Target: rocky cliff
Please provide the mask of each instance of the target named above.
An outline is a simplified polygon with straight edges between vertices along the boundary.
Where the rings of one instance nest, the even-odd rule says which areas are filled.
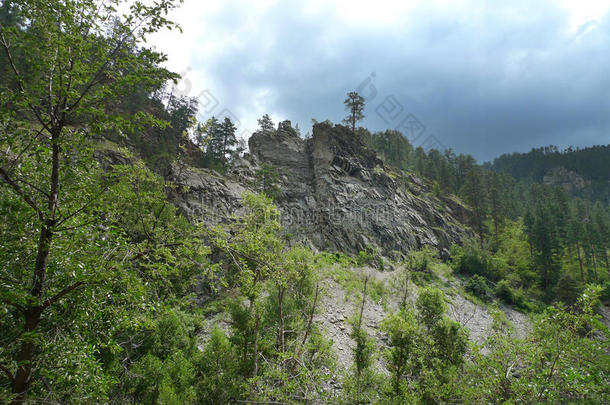
[[[403,254],[410,250],[427,245],[433,246],[445,253],[450,245],[460,241],[470,233],[464,224],[468,210],[454,197],[436,197],[432,195],[430,185],[410,173],[395,172],[349,130],[341,125],[333,126],[324,123],[314,125],[312,138],[303,140],[284,122],[277,131],[256,132],[249,140],[250,153],[238,162],[230,172],[222,176],[209,170],[175,165],[172,170],[171,178],[179,187],[172,199],[187,216],[200,218],[209,223],[217,223],[227,219],[239,210],[241,195],[246,191],[258,191],[256,172],[264,162],[273,165],[279,174],[279,193],[276,199],[287,238],[291,241],[303,243],[317,250],[335,250],[354,253],[366,249],[376,249],[387,255]]]
[[[582,190],[592,182],[585,180],[582,176],[575,172],[566,169],[565,167],[557,166],[548,171],[543,178],[543,183],[545,184],[557,186],[561,187],[569,193],[573,193]]]

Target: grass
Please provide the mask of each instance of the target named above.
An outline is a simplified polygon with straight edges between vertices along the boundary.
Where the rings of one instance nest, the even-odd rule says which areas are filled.
[[[354,263],[347,265],[341,265],[346,262],[333,263],[329,268],[328,272],[329,278],[338,284],[345,292],[345,300],[351,300],[356,303],[361,301],[361,295],[364,284],[365,275],[362,268],[356,267]],[[386,288],[384,282],[373,277],[370,277],[367,284],[367,295],[369,299],[375,302],[381,301],[386,292]]]
[[[347,267],[351,266],[356,265],[356,259],[346,254],[337,252],[321,252],[315,256],[315,262],[319,264],[322,267],[331,267],[337,265],[341,267]]]

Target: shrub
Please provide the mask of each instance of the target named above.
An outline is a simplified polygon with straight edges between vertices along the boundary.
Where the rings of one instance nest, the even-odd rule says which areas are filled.
[[[423,272],[429,271],[429,267],[431,263],[438,259],[438,252],[432,248],[428,246],[418,251],[410,252],[407,258],[408,265],[411,270]]]
[[[437,197],[440,196],[441,192],[441,189],[439,183],[435,180],[433,183],[431,191],[433,195]]]
[[[468,335],[462,326],[456,321],[444,317],[437,322],[432,332],[436,347],[436,354],[444,363],[459,366],[463,363],[463,357],[468,346]]]
[[[514,304],[515,299],[515,295],[513,290],[510,286],[509,282],[506,280],[502,280],[496,284],[495,293],[498,298],[504,302],[508,304]]]
[[[421,332],[413,312],[403,308],[400,312],[388,315],[381,323],[381,330],[387,334],[389,339],[389,348],[384,351],[384,356],[388,365],[388,369],[391,373],[391,388],[394,394],[398,395],[402,395],[405,390],[405,386],[406,378],[411,370],[410,369],[412,358],[416,356],[417,344]]]
[[[502,268],[504,263],[500,260],[494,259],[490,254],[476,245],[476,242],[462,247],[453,245],[451,254],[452,260],[452,266],[455,271],[462,274],[471,275],[479,275],[491,280],[498,280],[502,278],[503,274]]]
[[[236,359],[232,345],[224,332],[217,327],[215,327],[210,335],[210,339],[205,346],[198,367],[199,373],[197,386],[198,390],[198,399],[200,403],[213,404],[224,404],[228,403],[231,397],[239,394],[238,387],[239,383],[239,379],[237,375]]]
[[[377,250],[370,247],[367,247],[365,251],[359,251],[356,261],[359,266],[368,265],[380,270],[384,271],[384,264],[381,255]]]
[[[487,301],[492,297],[493,293],[486,278],[482,276],[478,275],[473,275],[467,282],[465,286],[466,291],[471,293],[482,300]]]
[[[495,293],[498,298],[505,303],[513,306],[519,309],[526,310],[532,310],[532,305],[526,299],[523,290],[519,289],[513,289],[510,284],[507,280],[502,280],[496,284]]]
[[[444,293],[437,288],[428,287],[420,290],[416,303],[419,314],[418,313],[420,321],[430,329],[441,319],[447,308],[444,299]]]

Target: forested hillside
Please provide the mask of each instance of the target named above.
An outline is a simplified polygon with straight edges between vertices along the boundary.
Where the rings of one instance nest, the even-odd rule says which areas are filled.
[[[314,125],[312,138],[304,140],[287,120],[276,125],[264,114],[246,152],[230,119],[197,121],[197,101],[175,95],[169,89],[179,76],[163,67],[166,56],[146,43],[152,34],[177,27],[167,16],[180,2],[161,0],[155,2],[14,0],[0,2],[0,390],[0,402],[15,404],[285,404],[608,403],[610,399],[609,315],[610,285],[610,214],[607,203],[569,195],[564,188],[535,182],[528,184],[480,165],[470,156],[412,147],[397,130],[374,133],[356,126],[366,105],[358,92],[347,93],[345,126],[326,122]]]
[[[521,224],[531,248],[533,262],[531,267],[539,270],[546,294],[553,294],[550,289],[564,277],[577,277],[584,283],[588,274],[599,281],[599,270],[603,269],[609,275],[608,250],[610,223],[609,206],[602,201],[575,196],[559,185],[545,184],[544,178],[535,179],[535,175],[530,176],[527,181],[522,181],[505,172],[490,170],[489,165],[479,165],[471,155],[456,155],[449,149],[441,153],[437,150],[424,151],[421,147],[414,149],[399,131],[389,131],[372,133],[360,127],[358,134],[392,164],[403,169],[411,170],[433,181],[439,193],[453,193],[462,197],[471,207],[470,223],[478,235],[481,247],[486,246],[492,253],[496,250],[502,229],[509,223]],[[570,153],[561,154],[548,149],[540,159],[531,158],[531,166],[542,166],[547,154],[571,163],[571,167],[598,179],[608,175],[608,160],[602,160],[608,148],[594,147]],[[560,271],[564,255],[577,262],[579,274]],[[583,164],[579,167],[576,161],[591,155],[591,165]]]
[[[504,154],[485,165],[490,169],[499,172],[508,173],[516,179],[528,183],[535,182],[559,185],[565,188],[572,195],[601,201],[606,205],[610,204],[610,171],[607,166],[610,159],[610,145],[599,145],[585,148],[568,148],[562,151],[553,146],[535,148],[527,153],[520,153]]]

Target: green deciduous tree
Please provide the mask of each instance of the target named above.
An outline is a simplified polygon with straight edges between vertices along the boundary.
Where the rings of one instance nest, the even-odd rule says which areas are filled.
[[[384,356],[388,363],[388,368],[391,373],[392,378],[391,382],[393,393],[400,397],[405,393],[406,378],[413,366],[414,357],[418,355],[417,350],[418,341],[422,332],[412,311],[404,308],[397,313],[393,314],[386,317],[381,324],[381,329],[388,334],[389,340],[389,349],[384,350]]]
[[[571,311],[564,306],[550,307],[534,318],[533,333],[527,339],[515,339],[510,337],[510,330],[503,327],[497,327],[486,343],[486,353],[476,350],[473,354],[473,362],[467,365],[464,374],[463,402],[468,403],[605,403],[610,395],[607,385],[603,382],[609,370],[608,357],[604,351],[608,349],[607,341],[603,341],[594,336],[608,335],[608,329],[600,321],[594,309],[598,303],[600,287],[589,287],[577,301]]]
[[[241,326],[238,330],[242,337],[242,356],[244,364],[252,364],[252,368],[246,372],[251,376],[256,376],[258,372],[259,340],[259,333],[261,325],[260,310],[257,305],[264,283],[275,273],[278,267],[280,254],[283,246],[278,234],[280,229],[279,212],[268,197],[262,194],[245,193],[243,197],[243,201],[246,211],[244,215],[235,218],[235,222],[229,227],[218,226],[210,231],[213,244],[223,253],[226,266],[229,272],[227,276],[230,285],[237,287],[244,296],[248,298],[249,305],[245,312],[237,303],[234,309],[234,317],[239,317]]]
[[[1,286],[1,301],[11,309],[11,316],[21,319],[14,326],[21,324],[22,331],[14,336],[17,347],[2,354],[4,376],[10,380],[15,403],[23,403],[33,382],[32,373],[38,369],[38,356],[48,337],[40,334],[41,325],[51,322],[49,315],[53,309],[97,278],[102,269],[98,263],[78,262],[82,249],[66,250],[71,244],[88,249],[100,244],[86,242],[96,204],[105,188],[94,161],[90,144],[92,138],[107,131],[128,131],[144,124],[162,124],[146,113],[125,114],[112,107],[126,94],[140,87],[154,89],[177,76],[158,66],[165,56],[150,49],[140,47],[147,36],[164,28],[171,28],[175,25],[165,17],[176,2],[162,0],[149,7],[136,1],[124,15],[116,11],[119,1],[70,1],[56,2],[25,0],[12,2],[24,24],[18,26],[0,25],[0,48],[14,80],[1,83],[0,108],[1,151],[0,158],[0,184],[4,195],[20,208],[19,225],[27,255],[7,252],[2,269],[16,268]],[[91,258],[104,256],[90,251]]]

